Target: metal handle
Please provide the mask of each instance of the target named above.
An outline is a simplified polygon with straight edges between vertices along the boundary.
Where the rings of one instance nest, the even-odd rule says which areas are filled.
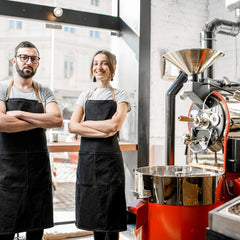
[[[190,117],[185,116],[181,116],[181,114],[178,118],[179,121],[192,122],[194,121],[194,119]]]

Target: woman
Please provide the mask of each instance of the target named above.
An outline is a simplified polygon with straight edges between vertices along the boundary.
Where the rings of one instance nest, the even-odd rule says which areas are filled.
[[[76,226],[79,228],[94,231],[94,240],[118,240],[118,232],[126,230],[126,216],[125,185],[124,170],[122,156],[118,142],[118,133],[125,119],[127,113],[130,109],[129,98],[126,92],[122,90],[112,89],[110,82],[114,75],[116,67],[116,56],[105,50],[100,50],[94,56],[91,65],[91,75],[97,83],[97,87],[92,91],[84,92],[80,95],[78,100],[70,122],[70,132],[81,135],[81,146],[79,152],[79,158],[77,171],[76,194]]]

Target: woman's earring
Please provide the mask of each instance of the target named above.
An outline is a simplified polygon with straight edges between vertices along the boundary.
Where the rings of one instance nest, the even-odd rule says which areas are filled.
[[[96,82],[96,77],[94,76],[93,78],[93,82]]]

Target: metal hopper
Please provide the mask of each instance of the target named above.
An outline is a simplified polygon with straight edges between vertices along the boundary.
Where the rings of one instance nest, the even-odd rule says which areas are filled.
[[[195,49],[185,49],[168,53],[164,54],[163,57],[165,58],[183,71],[188,75],[193,74],[199,74],[212,65],[218,57],[226,55],[222,52],[217,50],[209,49],[203,49],[197,48]]]

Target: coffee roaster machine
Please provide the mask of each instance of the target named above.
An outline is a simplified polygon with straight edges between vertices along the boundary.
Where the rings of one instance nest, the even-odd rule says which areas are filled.
[[[136,202],[130,203],[127,210],[136,216],[136,238],[143,240],[201,240],[206,239],[206,229],[209,225],[209,212],[240,195],[240,84],[226,79],[217,80],[204,76],[204,72],[213,65],[216,59],[224,56],[224,52],[206,48],[186,49],[165,54],[164,58],[176,66],[181,70],[179,75],[167,92],[166,99],[166,120],[167,124],[166,137],[166,166],[149,166],[136,169],[135,184]],[[174,148],[175,114],[175,96],[182,90],[181,99],[191,99],[188,113],[178,116],[178,120],[186,122],[186,133],[183,139],[185,145],[188,164],[184,166],[174,166]]]

